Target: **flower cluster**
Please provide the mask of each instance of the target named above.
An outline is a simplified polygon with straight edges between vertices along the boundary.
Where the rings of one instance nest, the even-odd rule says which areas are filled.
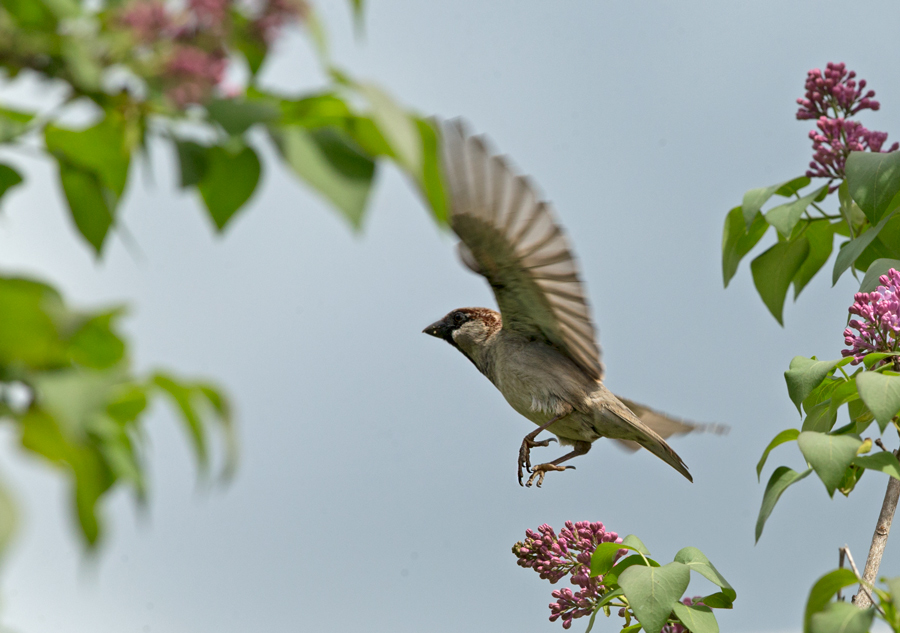
[[[517,564],[522,567],[534,569],[543,578],[554,584],[567,575],[571,576],[570,581],[580,589],[573,591],[569,588],[554,590],[551,595],[558,601],[549,605],[551,612],[550,621],[561,619],[563,628],[570,629],[573,619],[591,614],[598,599],[603,593],[602,577],[590,577],[590,564],[592,555],[598,544],[609,542],[621,543],[622,539],[614,532],[607,532],[602,522],[575,522],[567,521],[557,537],[553,527],[545,524],[540,526],[537,531],[526,530],[526,539],[515,544],[512,549],[517,558]],[[616,554],[618,558],[628,551],[623,549]]]
[[[843,179],[846,159],[851,151],[864,151],[881,152],[888,135],[884,132],[870,131],[858,122],[848,119],[864,109],[879,110],[880,103],[874,100],[875,92],[871,90],[865,91],[866,80],[855,81],[855,71],[847,71],[844,63],[829,63],[823,73],[819,68],[808,72],[805,86],[806,90],[805,98],[796,100],[800,106],[795,117],[801,120],[816,120],[817,130],[810,131],[809,136],[813,143],[814,156],[806,176],[833,179]],[[900,145],[896,142],[887,151],[895,151]]]
[[[276,38],[287,23],[303,19],[308,9],[305,0],[259,0],[247,2],[236,0],[188,0],[182,3],[168,3],[163,0],[133,0],[116,13],[116,23],[131,33],[136,45],[135,61],[145,71],[137,73],[159,87],[173,105],[180,109],[192,104],[204,104],[218,91],[228,93],[221,87],[227,71],[231,42],[253,38],[264,51]]]
[[[854,356],[853,365],[859,364],[869,352],[892,352],[900,350],[900,272],[892,268],[887,274],[880,277],[881,284],[874,292],[854,294],[854,303],[849,309],[850,314],[859,316],[862,320],[852,319],[844,331],[845,343],[852,348],[842,350],[842,356]]]

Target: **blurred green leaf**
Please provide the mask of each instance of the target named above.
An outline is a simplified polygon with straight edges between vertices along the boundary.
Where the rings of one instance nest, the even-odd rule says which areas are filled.
[[[883,258],[875,260],[867,269],[866,273],[860,285],[859,292],[873,292],[881,283],[879,279],[882,275],[887,274],[888,270],[892,268],[900,271],[900,260]]]
[[[0,6],[6,9],[19,26],[25,29],[35,29],[41,31],[55,31],[57,24],[57,19],[44,3],[36,0],[0,0]]]
[[[765,449],[757,465],[756,470],[759,480],[761,476],[761,472],[771,451],[778,446],[787,442],[796,440],[801,432],[796,429],[787,429],[777,434]]]
[[[773,473],[768,483],[765,491],[756,526],[755,535],[755,540],[758,542],[766,522],[783,492],[791,485],[801,480],[807,476],[812,472],[812,467],[801,473],[799,473],[785,466],[780,466]]]
[[[889,213],[882,218],[876,226],[870,228],[857,238],[842,244],[841,248],[837,255],[833,272],[833,285],[835,285],[840,277],[856,260],[877,236],[880,231],[891,218],[894,213]]]
[[[266,102],[233,98],[231,99],[215,99],[206,106],[211,119],[220,124],[227,133],[233,135],[241,135],[252,126],[259,123],[266,123],[279,118],[279,109]]]
[[[55,321],[51,315],[63,313],[64,309],[60,296],[49,286],[24,279],[0,278],[0,322],[4,323],[0,331],[0,366],[26,367],[30,369],[46,369],[60,366],[66,363],[68,359],[64,342],[60,338]]]
[[[217,229],[221,232],[240,208],[249,200],[256,188],[259,181],[261,170],[260,162],[254,150],[250,147],[245,147],[237,153],[233,153],[220,146],[214,146],[207,149],[206,169],[201,180],[197,185],[204,202]]]
[[[296,125],[289,125],[273,131],[273,137],[285,160],[302,179],[333,203],[354,228],[360,228],[375,171],[375,163],[358,149],[345,135],[335,128],[308,130]]]
[[[687,589],[690,579],[690,573],[688,567],[677,561],[657,568],[642,566],[633,566],[623,571],[619,577],[619,582],[637,619],[647,633],[660,633],[673,609],[674,605]]]
[[[831,602],[826,605],[822,611],[815,613],[811,616],[809,629],[811,633],[867,633],[872,622],[875,612],[874,608],[861,609],[854,605],[846,602]]]
[[[81,131],[70,130],[51,125],[45,127],[44,133],[47,150],[55,156],[63,164],[93,173],[101,184],[110,190],[115,196],[116,201],[122,196],[126,185],[130,160],[130,150],[126,142],[126,126],[124,120],[114,113],[109,113],[100,123]]]
[[[784,374],[790,398],[801,414],[801,403],[833,372],[836,367],[845,365],[852,361],[852,357],[830,361],[820,361],[814,358],[807,358],[800,356],[795,356],[791,362],[788,369]]]
[[[839,589],[859,583],[851,569],[836,569],[822,576],[814,585],[810,593],[805,610],[804,621],[804,633],[812,633],[811,624],[811,619],[814,614],[822,611],[829,602],[832,597]]]
[[[719,633],[719,628],[715,617],[709,607],[705,606],[689,606],[679,602],[675,602],[673,606],[674,613],[686,628],[693,633]]]
[[[790,237],[795,227],[799,221],[803,213],[811,203],[827,189],[827,185],[815,190],[810,194],[775,207],[766,212],[765,217],[766,221],[771,225],[786,239]]]
[[[196,456],[201,473],[205,472],[208,464],[208,455],[205,429],[200,415],[196,409],[194,401],[195,391],[190,387],[182,384],[165,374],[159,373],[153,376],[152,383],[169,395],[179,411],[187,429],[195,451]]]
[[[440,153],[439,140],[434,128],[428,120],[418,119],[416,123],[422,140],[423,156],[423,169],[420,184],[425,198],[428,203],[433,215],[438,223],[444,225],[448,223],[447,214],[448,203],[440,168]]]
[[[674,560],[687,566],[690,570],[700,574],[721,588],[726,597],[731,601],[736,600],[736,592],[709,560],[700,550],[694,547],[684,547],[675,555]]]
[[[762,215],[758,214],[748,229],[744,222],[741,207],[734,207],[726,217],[723,234],[722,257],[722,264],[724,284],[726,288],[736,272],[741,260],[759,241],[770,227]]]
[[[61,184],[70,209],[71,216],[78,230],[99,255],[102,250],[107,235],[114,222],[115,203],[106,192],[97,176],[92,172],[76,168],[60,163],[59,170]]]
[[[125,351],[125,344],[112,329],[113,322],[121,313],[120,309],[99,314],[90,317],[75,331],[69,339],[69,355],[77,363],[85,367],[96,369],[103,369],[111,367],[123,359]]]
[[[386,93],[375,85],[362,83],[357,86],[358,90],[368,101],[372,109],[372,118],[396,155],[398,161],[405,169],[409,173],[418,178],[422,171],[422,139],[415,119],[406,112]]]
[[[882,472],[896,479],[900,480],[900,462],[892,452],[888,451],[884,451],[870,455],[862,455],[854,457],[853,463],[868,470],[874,470]]]
[[[784,301],[791,282],[808,256],[810,248],[809,240],[802,235],[799,239],[788,242],[778,242],[751,262],[751,269],[755,285],[763,301],[777,321],[783,325],[782,313]]]
[[[806,460],[810,464],[825,486],[831,497],[840,483],[846,470],[857,455],[857,451],[862,444],[862,440],[849,436],[835,436],[824,433],[807,431],[801,433],[798,439],[798,445]]]
[[[849,194],[858,204],[872,225],[879,221],[888,209],[890,203],[900,190],[900,153],[851,152],[846,161],[845,171]]]
[[[222,391],[209,384],[197,384],[198,393],[206,399],[215,411],[217,419],[222,430],[226,452],[222,476],[225,480],[230,479],[236,470],[238,459],[238,444],[235,426],[230,404]]]
[[[4,164],[0,164],[0,198],[11,188],[23,182],[21,175],[14,169]]]
[[[795,300],[809,282],[827,262],[833,250],[834,236],[833,226],[828,221],[812,221],[803,235],[809,240],[810,247],[809,252],[802,265],[792,280]]]
[[[810,179],[806,176],[802,176],[797,178],[774,185],[766,187],[758,188],[747,191],[744,195],[741,207],[741,216],[744,220],[745,228],[749,229],[750,225],[754,222],[763,205],[777,192],[784,197],[788,197],[798,190],[804,187],[810,183]]]
[[[857,375],[856,382],[860,397],[873,414],[879,426],[883,432],[896,414],[900,411],[900,376],[892,376],[872,371],[864,371]]]
[[[196,185],[200,183],[206,171],[207,165],[207,154],[208,148],[195,142],[189,141],[175,141],[180,170],[180,186],[184,188]]]
[[[4,484],[0,481],[0,559],[4,555],[16,531],[18,524],[18,513],[15,502],[12,495]]]

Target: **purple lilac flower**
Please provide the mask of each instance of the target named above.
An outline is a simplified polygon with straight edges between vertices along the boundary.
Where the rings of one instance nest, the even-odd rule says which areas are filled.
[[[165,78],[172,84],[167,93],[169,97],[179,108],[194,103],[201,103],[208,99],[214,87],[220,84],[224,77],[228,62],[224,52],[209,52],[195,46],[179,45],[175,50],[166,67]]]
[[[879,110],[880,103],[874,100],[875,92],[871,90],[865,91],[866,80],[855,81],[855,71],[847,71],[845,64],[828,62],[824,73],[819,69],[810,70],[807,75],[805,97],[796,101],[800,105],[795,118],[802,120],[816,120],[818,129],[810,132],[809,136],[813,143],[814,156],[806,175],[811,178],[818,177],[832,179],[843,179],[846,159],[851,151],[865,151],[880,152],[889,135],[885,132],[871,131],[858,122],[848,119],[864,109]],[[900,148],[900,143],[894,143],[886,152],[892,152]]]
[[[276,38],[285,24],[290,21],[303,19],[309,10],[305,0],[265,0],[262,10],[253,23],[254,29],[260,38],[268,45]]]
[[[590,563],[592,555],[598,544],[609,542],[621,543],[622,539],[614,532],[607,532],[602,522],[575,522],[567,521],[558,536],[550,525],[545,524],[540,526],[537,531],[526,530],[526,539],[515,544],[512,549],[518,560],[517,564],[522,567],[534,569],[540,576],[554,584],[567,575],[571,575],[570,582],[578,586],[578,590],[573,592],[570,588],[554,590],[551,595],[558,601],[548,605],[551,611],[550,622],[561,618],[563,629],[569,629],[573,619],[591,614],[598,599],[603,594],[602,577],[590,578]],[[623,556],[628,550],[619,549],[616,558]]]
[[[874,292],[854,294],[854,304],[848,309],[851,314],[859,316],[862,320],[852,319],[844,331],[845,343],[852,348],[843,350],[841,355],[855,357],[851,364],[858,365],[869,352],[891,352],[900,350],[900,272],[892,268],[879,278],[881,284]]]
[[[132,30],[137,40],[143,43],[150,43],[162,37],[172,26],[172,19],[167,10],[164,2],[157,0],[138,0],[126,6],[118,17],[119,22]]]

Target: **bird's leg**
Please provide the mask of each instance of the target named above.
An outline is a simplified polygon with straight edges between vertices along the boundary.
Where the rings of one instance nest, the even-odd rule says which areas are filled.
[[[531,473],[530,453],[530,449],[534,447],[544,447],[549,446],[549,443],[557,439],[551,438],[541,441],[535,441],[538,434],[562,418],[571,413],[571,407],[567,407],[567,411],[553,418],[532,432],[525,436],[520,447],[518,461],[518,479],[520,486],[523,485],[523,469]]]
[[[575,466],[560,466],[560,464],[573,458],[587,453],[591,449],[592,443],[585,441],[576,441],[573,446],[573,450],[569,453],[551,462],[537,465],[533,468],[532,473],[525,486],[529,488],[537,477],[536,487],[541,487],[546,473],[550,471],[564,471],[567,469],[575,469]]]

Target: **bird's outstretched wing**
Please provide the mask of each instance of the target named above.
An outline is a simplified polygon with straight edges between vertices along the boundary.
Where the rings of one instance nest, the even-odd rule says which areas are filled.
[[[724,434],[728,433],[729,429],[728,425],[710,423],[712,424],[697,423],[670,416],[628,399],[617,396],[619,400],[627,406],[647,426],[663,438],[667,438],[673,435],[678,435],[690,433],[703,433]],[[638,450],[640,446],[635,442],[624,440],[617,440],[623,448],[632,451]]]
[[[516,174],[503,157],[490,154],[484,138],[470,135],[461,121],[457,120],[442,125],[443,168],[450,195],[450,225],[460,239],[459,250],[461,259],[469,268],[485,277],[491,286],[500,309],[503,329],[541,338],[569,357],[590,377],[599,380],[603,378],[603,368],[588,305],[585,298],[576,262],[561,227],[556,221],[550,203],[541,200],[535,185],[526,178]]]

